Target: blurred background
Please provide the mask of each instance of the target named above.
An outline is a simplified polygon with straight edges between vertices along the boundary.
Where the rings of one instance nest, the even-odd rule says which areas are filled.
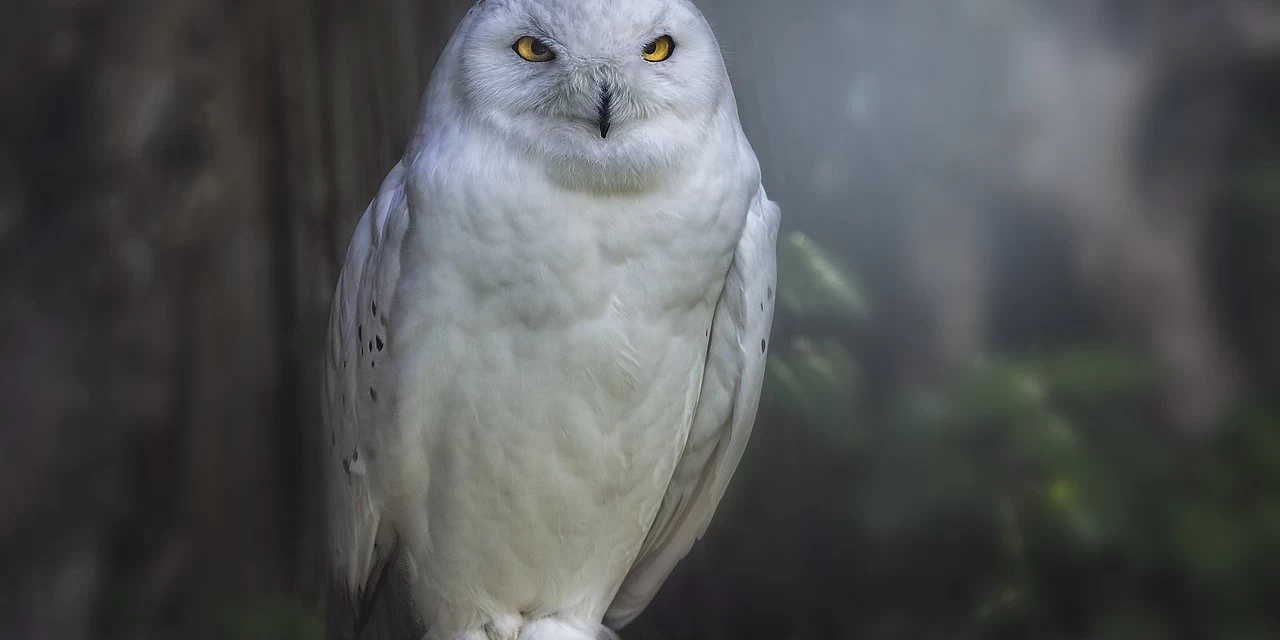
[[[760,156],[769,194],[783,205],[777,313],[764,399],[753,440],[715,523],[625,639],[1280,639],[1280,143],[1280,5],[1257,0],[708,0],[700,3],[722,39],[747,132]],[[0,639],[321,639],[317,390],[328,305],[350,230],[383,176],[401,154],[433,61],[468,3],[422,0],[6,0],[0,21]]]

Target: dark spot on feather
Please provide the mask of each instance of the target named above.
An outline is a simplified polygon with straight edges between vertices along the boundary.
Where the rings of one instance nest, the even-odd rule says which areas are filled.
[[[767,295],[769,299],[773,299],[773,288],[774,287],[770,286],[767,291]]]
[[[360,454],[358,446],[357,446],[353,448],[353,455],[350,459],[354,462],[359,460],[359,454]]]
[[[375,336],[376,347],[378,351],[382,351],[384,347],[384,342],[380,336]]]
[[[344,458],[342,461],[342,466],[345,473],[350,474],[350,460]]]
[[[363,334],[362,325],[358,325],[358,340],[363,340]]]
[[[761,352],[764,353],[766,349],[766,340],[762,338],[761,343]]]
[[[376,368],[376,361],[372,360],[371,361],[371,368]]]
[[[369,342],[368,340],[367,351],[372,354],[373,348],[373,342],[371,339]]]
[[[385,314],[379,317],[379,320],[382,326],[387,326],[388,320]]]
[[[377,316],[377,308],[376,301],[372,301],[371,304],[371,311],[373,316]]]
[[[370,387],[369,390],[370,397],[372,401],[376,402],[377,400],[377,394],[376,390],[372,387]]]

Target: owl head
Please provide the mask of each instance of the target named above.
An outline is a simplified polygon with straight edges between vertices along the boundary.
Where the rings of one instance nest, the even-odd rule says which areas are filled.
[[[643,181],[644,177],[673,167],[698,150],[699,144],[714,132],[717,119],[731,118],[736,127],[736,108],[718,42],[702,14],[686,0],[485,0],[474,5],[439,64],[451,66],[449,91],[472,123],[514,146],[513,152],[535,157],[561,177],[570,180]]]

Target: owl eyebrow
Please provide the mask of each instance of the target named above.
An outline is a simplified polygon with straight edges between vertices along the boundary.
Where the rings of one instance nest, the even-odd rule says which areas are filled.
[[[559,44],[558,40],[550,35],[550,30],[545,27],[543,22],[540,18],[527,8],[524,10],[523,25],[528,31],[527,35],[531,35]]]
[[[652,27],[648,31],[649,35],[645,42],[647,44],[664,35],[671,35],[672,29],[670,23],[660,19],[654,23]]]

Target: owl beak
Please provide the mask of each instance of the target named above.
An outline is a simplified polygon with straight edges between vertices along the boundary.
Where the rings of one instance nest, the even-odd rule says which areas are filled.
[[[601,91],[597,117],[597,121],[602,139],[607,137],[607,134],[610,128],[610,122],[612,102],[611,88],[607,82],[602,82],[600,88]]]

